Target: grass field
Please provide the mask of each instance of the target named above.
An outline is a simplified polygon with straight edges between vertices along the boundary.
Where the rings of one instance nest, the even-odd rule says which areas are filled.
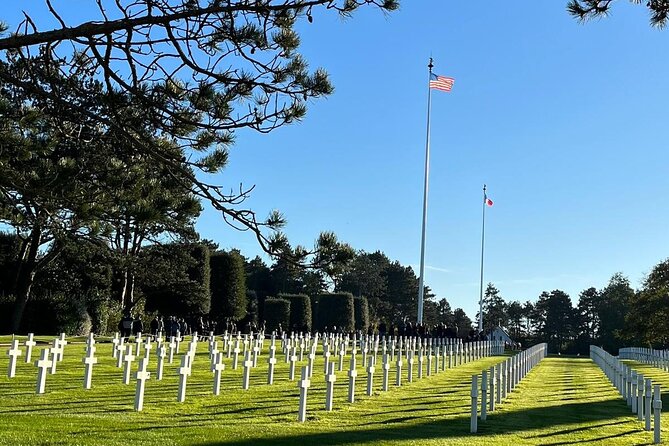
[[[309,396],[307,423],[297,423],[298,384],[288,380],[288,368],[279,354],[274,386],[266,385],[266,354],[260,358],[258,368],[252,371],[250,391],[241,391],[242,369],[231,370],[231,359],[226,359],[221,395],[213,397],[206,342],[200,345],[189,381],[186,403],[177,403],[177,361],[166,367],[164,381],[154,381],[155,355],[151,362],[152,379],[147,383],[143,413],[133,411],[135,385],[122,385],[122,370],[115,367],[110,344],[97,343],[99,363],[94,370],[92,390],[84,390],[82,385],[84,344],[69,344],[56,375],[47,375],[46,395],[35,395],[36,367],[20,360],[15,379],[6,378],[8,358],[4,351],[0,359],[0,444],[15,445],[55,444],[158,445],[184,444],[205,445],[347,445],[452,444],[473,445],[574,444],[578,443],[626,445],[652,443],[652,433],[645,431],[596,365],[586,358],[547,358],[532,371],[485,422],[479,422],[479,434],[469,434],[470,375],[501,361],[503,357],[484,358],[411,383],[382,392],[380,370],[375,377],[375,394],[370,397],[365,396],[365,376],[360,366],[356,403],[346,403],[347,385],[346,371],[339,373],[335,389],[335,411],[324,411],[325,391],[321,359],[317,360]],[[654,369],[654,374],[666,388],[669,383],[669,374]],[[663,424],[663,438],[669,438],[669,414]],[[37,347],[32,354],[35,361],[40,351]],[[0,343],[6,344],[9,338],[1,337]],[[394,385],[394,365],[390,380]]]

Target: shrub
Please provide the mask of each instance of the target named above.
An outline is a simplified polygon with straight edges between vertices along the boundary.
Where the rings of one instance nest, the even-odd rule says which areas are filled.
[[[302,294],[295,295],[291,294],[279,294],[278,297],[290,301],[290,325],[286,328],[298,332],[302,331],[310,333],[312,325],[312,319],[311,300],[309,296]]]
[[[266,324],[266,332],[270,333],[275,330],[279,330],[279,325],[284,330],[287,328],[290,321],[290,310],[291,302],[285,299],[275,298],[268,298],[265,301],[264,308],[264,312]]]
[[[366,332],[369,326],[369,307],[367,297],[355,297],[354,300],[355,329],[360,330]]]
[[[318,321],[317,328],[323,331],[326,327],[330,330],[336,329],[345,332],[349,332],[353,331],[355,326],[354,311],[354,300],[352,294],[348,293],[334,293],[332,294],[323,294],[318,296]]]

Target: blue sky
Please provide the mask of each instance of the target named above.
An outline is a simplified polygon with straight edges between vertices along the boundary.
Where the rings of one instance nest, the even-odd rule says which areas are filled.
[[[669,100],[668,32],[650,28],[645,8],[618,1],[610,18],[581,24],[566,14],[565,0],[504,2],[459,2],[443,0],[403,0],[400,11],[387,15],[365,7],[347,21],[319,10],[312,24],[301,24],[302,52],[313,68],[325,67],[336,89],[330,98],[311,102],[306,120],[268,135],[240,132],[231,153],[229,167],[214,180],[235,189],[240,184],[257,186],[248,204],[262,216],[277,208],[288,217],[287,235],[293,243],[311,246],[320,231],[330,230],[357,249],[383,250],[390,258],[417,267],[419,259],[427,89],[427,60],[432,54],[436,73],[456,78],[452,93],[433,93],[431,173],[426,260],[426,282],[437,294],[474,317],[478,296],[482,187],[485,182],[496,205],[487,211],[486,280],[496,284],[506,300],[535,300],[543,290],[563,289],[576,301],[579,292],[588,286],[603,287],[614,272],[622,271],[636,288],[653,265],[669,256],[667,198],[666,108]],[[198,222],[199,231],[225,248],[238,248],[248,257],[261,253],[251,234],[240,233],[225,225],[214,211],[207,210]],[[14,25],[14,13],[2,13]]]

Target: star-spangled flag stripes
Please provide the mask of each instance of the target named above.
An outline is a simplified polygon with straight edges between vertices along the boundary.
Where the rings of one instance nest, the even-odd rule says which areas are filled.
[[[450,92],[453,86],[455,80],[453,78],[442,76],[437,75],[433,73],[430,73],[429,88],[447,92]]]

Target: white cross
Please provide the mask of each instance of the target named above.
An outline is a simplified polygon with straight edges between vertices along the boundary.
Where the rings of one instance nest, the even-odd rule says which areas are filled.
[[[175,343],[175,338],[176,337],[172,336],[170,337],[170,341],[168,345],[169,347],[169,362],[170,364],[173,362],[173,358],[175,350],[177,346],[176,341]]]
[[[132,348],[129,344],[127,347],[126,355],[122,358],[125,363],[123,383],[127,385],[130,383],[131,367],[131,363],[135,360],[135,356],[132,353]]]
[[[214,374],[214,380],[213,395],[220,395],[220,384],[222,372],[225,370],[225,365],[223,362],[223,353],[219,351],[216,355],[214,363],[212,367]]]
[[[52,361],[48,359],[50,355],[50,350],[47,348],[41,350],[40,358],[35,364],[38,369],[38,375],[36,391],[37,394],[43,394],[45,389],[45,383],[47,371],[52,365]]]
[[[149,357],[151,349],[153,348],[151,341],[151,340],[148,336],[144,345],[145,355],[146,359],[147,358]]]
[[[12,343],[12,345],[8,352],[8,356],[10,357],[9,361],[8,374],[8,378],[13,378],[15,375],[17,360],[19,356],[21,356],[22,352],[19,348],[19,341],[15,339]]]
[[[87,389],[91,388],[92,375],[93,365],[97,363],[98,359],[94,356],[96,348],[93,344],[87,348],[87,356],[82,360],[85,365],[84,388]]]
[[[119,344],[115,347],[116,349],[116,356],[117,362],[116,366],[119,368],[122,367],[123,355],[126,349],[124,343],[124,339],[122,336],[119,341]]]
[[[150,379],[150,372],[147,371],[148,362],[148,358],[142,358],[140,362],[139,368],[135,375],[137,382],[135,400],[135,410],[140,412],[143,408],[143,403],[146,380]]]
[[[329,372],[326,376],[326,410],[331,411],[333,407],[333,396],[334,384],[336,380],[336,375],[334,371],[334,363],[331,363],[329,367]]]
[[[243,381],[242,386],[243,390],[248,390],[249,388],[250,374],[250,370],[253,366],[253,362],[250,356],[250,352],[247,351],[245,355],[245,359],[243,363],[244,370],[243,371]]]
[[[302,367],[301,375],[301,379],[298,383],[298,387],[300,388],[300,397],[299,404],[298,421],[302,422],[306,421],[307,392],[310,386],[311,382],[308,378],[308,372],[307,367]]]
[[[156,379],[158,380],[162,380],[164,359],[166,355],[165,346],[162,344],[160,344],[157,349],[157,368]]]
[[[112,342],[112,356],[114,359],[117,358],[118,351],[117,349],[117,345],[118,347],[120,341],[118,332],[116,332],[111,342]]]
[[[191,373],[191,368],[189,365],[189,355],[185,354],[182,358],[181,362],[181,366],[178,370],[178,374],[180,375],[178,393],[177,402],[185,402],[186,387],[187,383],[187,378]]]
[[[65,339],[65,333],[61,333],[60,337],[61,338],[57,340],[59,345],[58,356],[58,361],[62,361],[63,359],[64,350],[65,346],[69,343]]]
[[[273,384],[274,376],[274,369],[277,362],[277,360],[275,356],[276,347],[272,344],[270,347],[268,362],[268,384]]]
[[[59,346],[59,341],[60,340],[56,339],[53,342],[53,346],[50,350],[50,352],[52,356],[52,362],[51,367],[50,374],[55,374],[57,366],[58,358],[62,349],[63,348]]]
[[[141,332],[138,332],[136,337],[135,339],[136,347],[136,351],[135,355],[138,356],[140,355],[140,349],[143,341],[142,340],[142,336]]]
[[[30,364],[31,360],[32,350],[36,343],[33,338],[34,337],[33,333],[29,333],[28,338],[25,342],[26,351],[25,362]]]

